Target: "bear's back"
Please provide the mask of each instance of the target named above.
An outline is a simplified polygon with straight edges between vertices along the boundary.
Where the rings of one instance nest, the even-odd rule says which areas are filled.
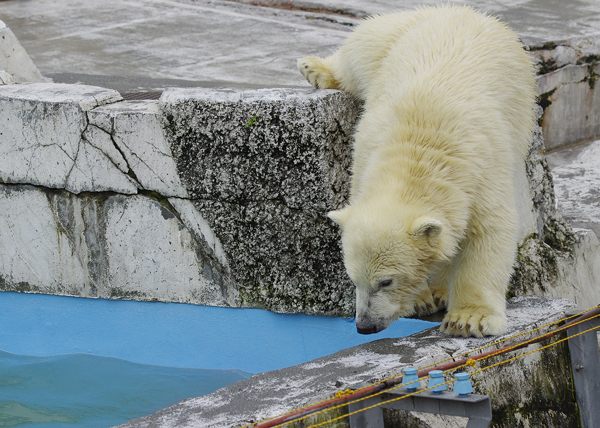
[[[517,155],[522,158],[526,156],[534,123],[533,111],[535,96],[535,81],[532,62],[516,35],[506,26],[493,18],[475,11],[467,6],[447,6],[425,7],[412,12],[389,15],[381,17],[383,24],[377,28],[378,17],[369,22],[369,26],[393,33],[394,26],[402,28],[393,34],[394,40],[387,39],[387,48],[365,89],[366,104],[381,106],[372,110],[386,110],[393,115],[417,113],[428,114],[436,120],[441,120],[443,114],[430,114],[429,109],[458,113],[464,122],[469,121],[473,127],[480,121],[482,127],[492,124],[510,135],[502,140],[510,140]]]

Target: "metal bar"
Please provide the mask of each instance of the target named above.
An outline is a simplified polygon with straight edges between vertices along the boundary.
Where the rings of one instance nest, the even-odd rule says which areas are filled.
[[[598,406],[598,398],[600,395],[600,354],[597,336],[597,331],[594,330],[589,332],[569,339],[568,343],[570,355],[572,373],[575,390],[576,400],[580,410],[581,428],[595,428],[600,427],[600,406]],[[567,330],[567,335],[570,336],[600,325],[600,318],[594,318],[574,326]]]
[[[350,416],[350,428],[384,428],[383,421],[383,408],[465,417],[469,418],[467,428],[488,428],[492,419],[491,402],[489,396],[471,394],[464,398],[450,392],[445,392],[441,394],[437,394],[427,391],[403,399],[380,405],[372,409]],[[349,413],[409,394],[407,392],[400,390],[394,390],[360,402],[349,404]]]

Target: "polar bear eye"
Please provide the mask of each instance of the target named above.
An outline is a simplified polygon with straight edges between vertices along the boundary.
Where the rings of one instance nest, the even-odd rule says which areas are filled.
[[[381,288],[388,287],[392,284],[392,279],[385,279],[381,281],[380,282],[379,284]]]

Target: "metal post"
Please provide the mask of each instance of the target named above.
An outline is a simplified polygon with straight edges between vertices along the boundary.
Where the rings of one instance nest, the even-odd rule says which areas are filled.
[[[572,373],[575,390],[576,400],[580,410],[581,422],[581,428],[595,428],[600,427],[600,407],[598,404],[598,398],[600,395],[600,354],[597,336],[597,331],[593,330],[584,334],[569,339],[568,343],[570,355]],[[567,330],[567,335],[571,336],[594,327],[600,325],[600,318],[594,318],[572,327]],[[574,313],[566,315],[574,315]]]
[[[382,400],[382,395],[372,397],[358,402],[349,404],[348,409],[350,413],[357,411],[361,412],[354,415],[351,414],[349,418],[349,423],[351,428],[384,428],[383,417],[383,410],[381,406],[378,406],[368,410],[361,410],[380,403]]]

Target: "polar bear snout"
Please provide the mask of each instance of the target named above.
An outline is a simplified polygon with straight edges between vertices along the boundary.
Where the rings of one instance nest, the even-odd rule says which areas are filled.
[[[378,326],[373,325],[366,328],[362,328],[357,325],[357,332],[360,334],[364,334],[364,335],[376,333],[382,330],[377,327]]]
[[[357,287],[357,301],[356,324],[356,329],[359,334],[370,334],[377,333],[387,328],[397,317],[389,317],[391,314],[390,309],[393,313],[396,308],[389,302],[377,295],[377,293],[373,294]],[[391,306],[385,308],[385,306]]]
[[[358,333],[366,335],[369,334],[377,333],[383,330],[389,326],[380,320],[373,321],[367,317],[356,318],[356,328]]]

